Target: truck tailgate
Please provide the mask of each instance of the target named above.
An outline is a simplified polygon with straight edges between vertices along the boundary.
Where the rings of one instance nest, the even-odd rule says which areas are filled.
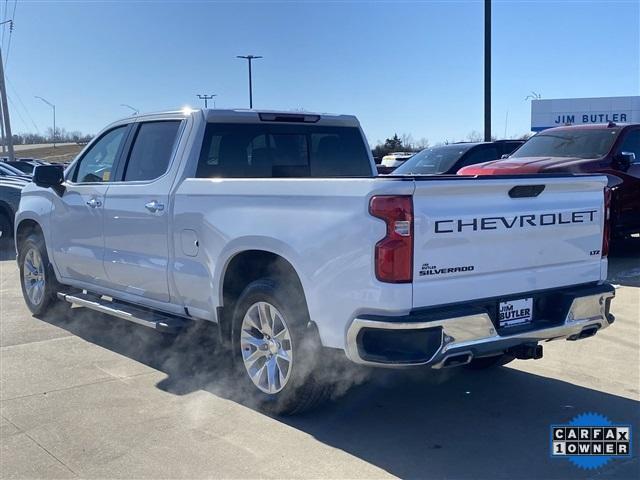
[[[496,297],[598,281],[606,277],[606,261],[601,259],[604,201],[603,190],[607,183],[606,176],[515,176],[511,177],[440,179],[416,177],[414,197],[414,246],[413,307],[439,305],[474,299]]]

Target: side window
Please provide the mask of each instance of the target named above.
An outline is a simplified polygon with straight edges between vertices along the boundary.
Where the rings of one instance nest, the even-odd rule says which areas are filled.
[[[471,149],[471,151],[467,153],[461,162],[458,168],[483,162],[493,160],[500,158],[497,148],[493,145],[483,145]]]
[[[73,176],[73,181],[81,183],[109,182],[111,180],[115,161],[122,143],[128,126],[120,126],[108,132],[102,136],[80,160]]]
[[[269,140],[268,136],[260,126],[252,125],[215,125],[214,128],[208,125],[195,177],[202,178],[222,177],[231,178],[248,178],[271,177],[271,161],[268,144]]]
[[[625,136],[619,149],[619,152],[627,152],[634,153],[636,158],[636,163],[640,163],[640,129],[635,129],[628,132]]]
[[[181,121],[158,121],[142,123],[139,127],[125,167],[124,181],[136,181],[153,180],[163,175],[167,170]]]

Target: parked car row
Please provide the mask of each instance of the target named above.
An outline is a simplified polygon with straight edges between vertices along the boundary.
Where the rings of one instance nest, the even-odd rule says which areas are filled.
[[[387,155],[383,156],[379,166],[377,168],[379,173],[389,173],[401,165],[415,154],[414,152],[392,152]]]
[[[26,181],[30,181],[36,166],[41,165],[49,165],[49,163],[35,158],[16,158],[10,161],[9,157],[0,157],[0,177],[9,178],[18,178]]]
[[[44,161],[31,158],[18,158],[10,161],[9,157],[0,157],[0,243],[5,244],[9,240],[13,238],[13,227],[15,214],[17,210],[20,199],[20,193],[23,187],[31,181],[35,167],[39,165],[50,165]]]
[[[463,142],[428,148],[414,155],[395,170],[393,174],[454,174],[460,169],[466,166],[497,159],[506,154],[510,154],[525,142],[522,140],[504,140],[491,142]]]
[[[454,174],[462,167],[473,164],[497,159],[512,152],[523,144],[525,140],[500,140],[491,142],[457,142],[440,146],[426,148],[418,152],[394,152],[382,157],[382,161],[376,166],[379,174],[440,174]]]
[[[17,181],[3,175],[0,179],[0,242],[4,247],[13,237],[13,228],[15,215],[18,209],[22,188],[28,183],[25,181]]]
[[[33,175],[33,172],[36,166],[41,165],[48,165],[49,163],[42,160],[37,159],[33,158],[17,158],[12,161],[8,160],[6,157],[1,160],[5,163],[10,165],[19,170],[25,174],[29,175]]]
[[[640,124],[618,125],[614,123],[609,124],[569,126],[553,128],[541,132],[531,138],[507,158],[467,166],[459,171],[459,175],[493,175],[583,173],[599,173],[613,175],[622,181],[611,189],[611,224],[612,232],[617,238],[640,232]]]
[[[566,126],[544,130],[527,140],[505,140],[475,143],[463,142],[428,148],[408,157],[406,153],[393,153],[383,158],[382,164],[377,167],[379,174],[406,175],[437,175],[448,174],[471,175],[551,174],[558,173],[599,173],[616,176],[619,180],[611,189],[611,228],[614,236],[621,237],[640,232],[640,124],[607,124],[594,125]]]

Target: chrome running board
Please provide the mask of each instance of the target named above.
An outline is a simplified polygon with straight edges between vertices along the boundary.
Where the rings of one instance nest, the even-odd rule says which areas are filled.
[[[177,333],[189,324],[190,320],[137,307],[133,305],[115,300],[108,300],[98,295],[81,293],[68,294],[58,291],[57,296],[61,299],[78,306],[87,308],[102,313],[122,319],[150,328],[166,333]]]

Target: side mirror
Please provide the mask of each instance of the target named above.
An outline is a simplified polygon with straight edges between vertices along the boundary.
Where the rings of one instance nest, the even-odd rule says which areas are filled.
[[[619,170],[623,171],[627,171],[631,165],[631,164],[635,163],[636,158],[635,157],[635,153],[631,152],[621,152],[614,157],[614,167]]]
[[[61,196],[64,192],[64,188],[63,184],[64,180],[64,168],[60,165],[39,165],[35,167],[32,180],[37,186],[45,188],[51,188]]]
[[[509,158],[510,155],[508,154],[504,154],[499,158],[504,159]]]

